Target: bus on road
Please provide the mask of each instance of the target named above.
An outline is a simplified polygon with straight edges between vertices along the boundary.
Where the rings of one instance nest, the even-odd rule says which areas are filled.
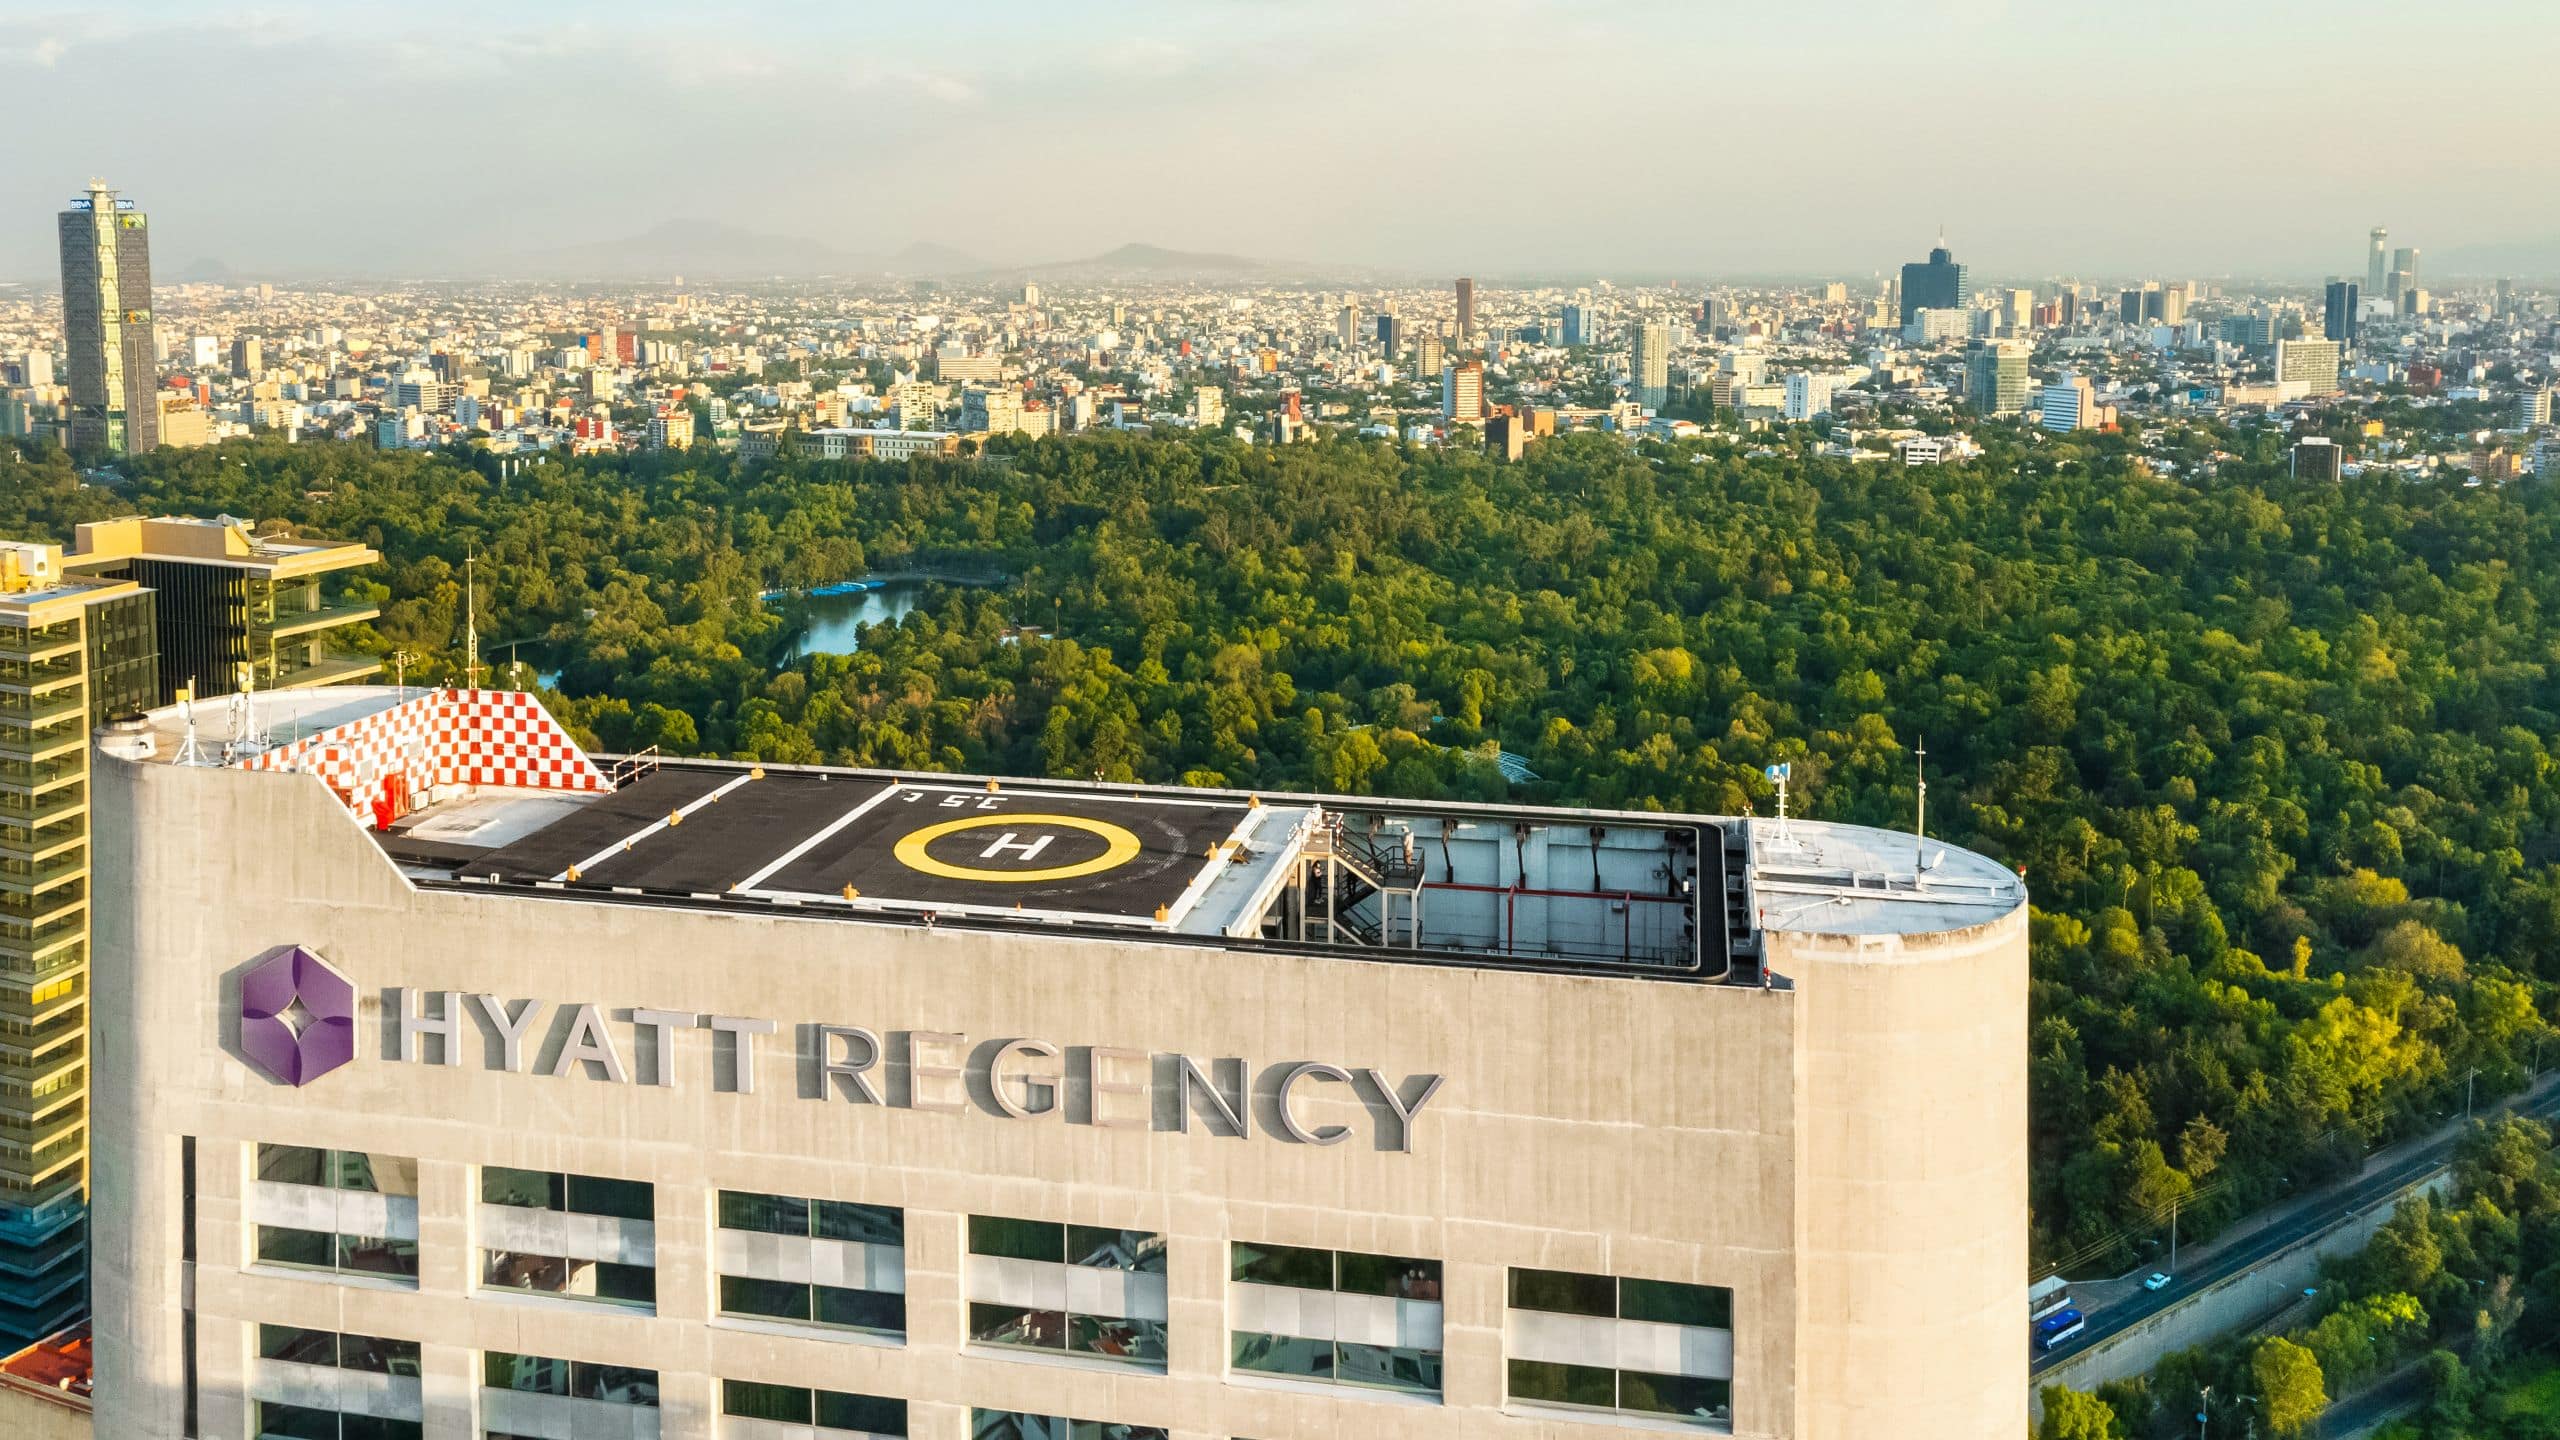
[[[2049,1352],[2059,1348],[2085,1331],[2087,1318],[2077,1308],[2066,1308],[2038,1322],[2036,1329],[2037,1340],[2041,1349]]]

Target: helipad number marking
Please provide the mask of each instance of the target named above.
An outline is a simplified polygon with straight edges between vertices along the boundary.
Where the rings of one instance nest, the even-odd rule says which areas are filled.
[[[898,840],[892,855],[908,868],[939,877],[1005,883],[1026,883],[1067,879],[1113,869],[1139,854],[1141,846],[1137,837],[1125,828],[1099,820],[1063,814],[1017,813],[973,816],[923,827]],[[1106,848],[1101,856],[1072,864],[1025,870],[980,869],[950,864],[928,855],[927,846],[946,835],[1000,825],[1021,829],[1044,825],[1083,831],[1104,840]]]

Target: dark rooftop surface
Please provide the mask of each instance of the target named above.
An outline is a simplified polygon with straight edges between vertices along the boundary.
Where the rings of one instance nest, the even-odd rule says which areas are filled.
[[[1181,905],[1252,813],[1252,806],[1228,797],[932,782],[848,773],[774,772],[669,764],[459,868],[460,878],[688,895],[732,895],[780,902],[859,900],[913,907],[948,907],[1144,922]],[[396,855],[403,846],[395,835],[384,842]]]

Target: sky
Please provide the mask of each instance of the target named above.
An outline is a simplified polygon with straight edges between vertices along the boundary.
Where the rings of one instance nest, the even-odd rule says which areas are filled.
[[[217,262],[238,276],[469,276],[555,250],[636,236],[667,222],[710,220],[871,256],[930,241],[1006,265],[1073,259],[1129,242],[1426,274],[1870,277],[1925,250],[1940,229],[1980,276],[2362,274],[2365,230],[2378,223],[2444,265],[2542,255],[2560,273],[2560,152],[2547,93],[2560,20],[2554,0],[2150,0],[2132,7],[2073,0],[1582,0],[1130,0],[1101,7],[1005,0],[758,0],[363,3],[0,0],[0,92],[17,137],[0,145],[0,276],[52,282],[54,213],[95,174],[150,211],[162,275]]]

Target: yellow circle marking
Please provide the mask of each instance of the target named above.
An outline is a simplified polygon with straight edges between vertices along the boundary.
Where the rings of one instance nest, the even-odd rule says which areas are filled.
[[[1115,868],[1139,854],[1142,845],[1137,837],[1125,828],[1104,821],[1062,814],[1031,813],[978,815],[939,823],[915,830],[897,842],[892,853],[899,862],[922,873],[948,878],[1008,883],[1026,883],[1067,879]],[[1031,870],[992,870],[952,865],[928,855],[927,846],[946,835],[999,825],[1047,825],[1082,831],[1102,839],[1107,847],[1101,856],[1076,863]]]

